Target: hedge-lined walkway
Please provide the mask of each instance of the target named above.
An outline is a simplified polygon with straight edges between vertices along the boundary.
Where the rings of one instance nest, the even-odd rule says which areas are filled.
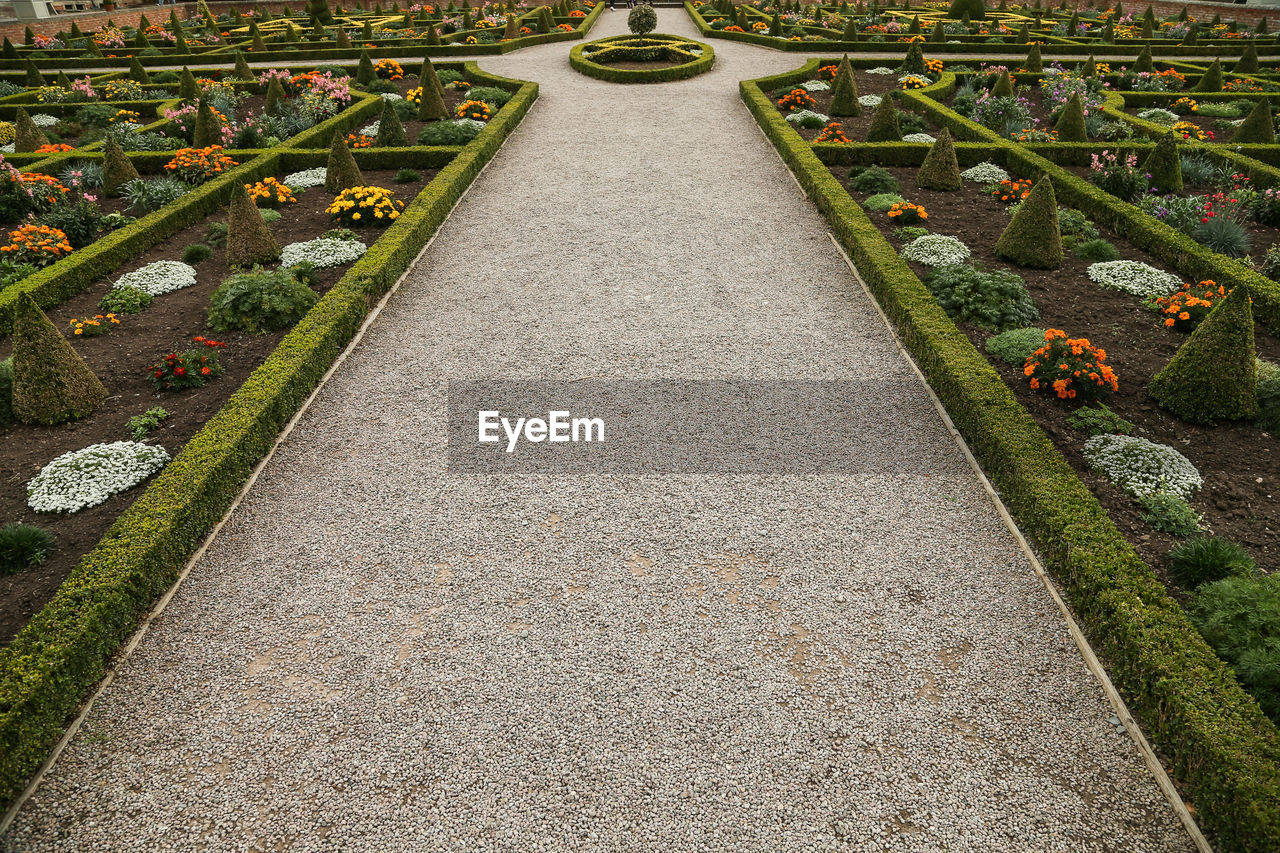
[[[612,86],[571,72],[563,44],[481,61],[488,70],[542,83],[542,99],[462,203],[359,347],[338,371],[98,704],[4,840],[9,850],[785,850],[874,849],[1187,851],[1191,844],[1070,640],[1065,624],[827,235],[824,220],[801,194],[737,97],[737,81],[798,66],[800,57],[717,41],[718,67],[687,82],[647,87]],[[829,379],[861,383],[889,437],[853,447],[860,474],[478,476],[445,471],[443,415],[446,379],[682,379],[726,376],[766,380]],[[696,37],[682,10],[661,10],[659,30]],[[593,37],[624,31],[622,12],[606,14]]]

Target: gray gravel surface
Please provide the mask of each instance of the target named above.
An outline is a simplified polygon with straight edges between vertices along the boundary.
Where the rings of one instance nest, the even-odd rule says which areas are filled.
[[[1192,846],[1081,659],[1059,614],[828,238],[822,218],[802,196],[738,99],[736,81],[795,66],[797,58],[718,41],[718,68],[694,80],[658,86],[612,86],[571,72],[565,44],[522,51],[481,65],[542,84],[542,97],[291,437],[98,704],[3,841],[7,851],[431,851],[1186,851]],[[445,379],[724,378],[849,379],[884,388],[901,421],[888,439],[858,447],[864,471],[855,475],[464,475],[445,470]],[[680,10],[660,10],[660,31],[693,34]],[[929,474],[899,472],[901,458],[932,458]],[[622,31],[625,13],[606,13],[596,36]]]

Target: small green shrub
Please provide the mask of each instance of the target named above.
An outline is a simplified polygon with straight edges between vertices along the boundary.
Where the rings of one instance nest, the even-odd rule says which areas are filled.
[[[850,190],[857,192],[871,194],[898,193],[901,189],[901,184],[893,175],[880,166],[871,166],[850,177],[849,186]]]
[[[283,217],[279,210],[267,208],[259,209],[259,213],[265,223],[270,224],[278,221]]]
[[[204,243],[194,243],[186,247],[183,252],[182,257],[183,262],[194,265],[199,263],[209,258],[212,253],[212,248]]]
[[[490,105],[495,111],[506,105],[515,95],[510,92],[500,88],[489,86],[474,86],[467,93],[467,99],[482,101]]]
[[[54,544],[54,535],[41,527],[18,523],[11,523],[0,527],[0,575],[5,575],[38,565],[46,559]]]
[[[74,203],[65,203],[57,205],[39,217],[39,223],[63,231],[71,246],[76,249],[87,247],[97,240],[101,227],[101,212],[97,204],[85,201],[81,201]]]
[[[893,234],[896,239],[908,243],[921,237],[929,235],[930,231],[927,228],[919,226],[904,226],[894,229]]]
[[[131,438],[135,441],[141,441],[164,420],[169,417],[169,413],[163,407],[152,407],[142,414],[129,418],[126,424],[126,428]]]
[[[450,69],[438,69],[436,73],[441,85],[445,86],[463,79],[461,73]]]
[[[901,204],[906,202],[906,199],[895,193],[881,193],[870,196],[863,202],[863,206],[870,210],[878,212],[883,212],[887,211],[895,204]]]
[[[1274,435],[1280,435],[1280,365],[1258,359],[1257,364],[1257,382],[1258,426]]]
[[[363,87],[365,91],[375,94],[396,93],[397,91],[395,84],[389,81],[379,79],[370,82]]]
[[[1027,326],[1039,319],[1039,313],[1026,288],[1022,278],[1005,270],[983,270],[965,263],[936,267],[926,278],[925,283],[941,307],[955,320],[969,322],[982,328],[998,332]]]
[[[1010,364],[1023,365],[1030,356],[1045,343],[1045,329],[1033,327],[1021,327],[1007,330],[988,339],[985,344],[986,352]]]
[[[1069,249],[1080,243],[1098,239],[1100,235],[1098,230],[1085,214],[1074,208],[1061,207],[1058,211],[1059,215],[1059,227],[1064,248]],[[1009,212],[1012,216],[1015,211],[1012,206]]]
[[[460,146],[465,145],[475,138],[482,128],[468,121],[440,121],[427,124],[419,133],[417,139],[417,145],[434,146]]]
[[[1117,248],[1107,240],[1099,238],[1078,243],[1072,251],[1074,256],[1078,259],[1090,262],[1105,262],[1119,260],[1121,256]]]
[[[134,314],[139,313],[149,307],[153,299],[151,294],[138,288],[130,287],[120,287],[109,290],[101,299],[98,306],[100,311],[105,313],[126,314]]]
[[[419,173],[411,169],[400,169],[393,178],[394,183],[409,183],[418,181],[420,177]]]
[[[631,32],[637,35],[644,35],[653,31],[657,24],[657,12],[647,4],[641,4],[634,7],[628,14],[627,23]]]
[[[123,194],[133,210],[142,213],[154,212],[171,203],[190,191],[191,187],[179,180],[168,177],[158,177],[147,180],[139,178],[128,182],[123,186]]]
[[[1203,529],[1203,519],[1189,504],[1186,500],[1176,495],[1164,493],[1156,493],[1139,497],[1137,501],[1142,510],[1142,520],[1156,530],[1180,537],[1194,536]]]
[[[212,247],[221,247],[225,246],[229,227],[227,221],[218,221],[210,224],[207,228],[205,233],[203,242]]]
[[[1072,428],[1090,437],[1097,435],[1131,435],[1135,429],[1134,424],[1121,417],[1104,404],[1099,403],[1096,408],[1085,406],[1078,409],[1067,418],[1067,424]]]
[[[297,280],[291,272],[286,270],[269,271],[255,270],[229,276],[211,296],[208,318],[210,326],[220,332],[243,331],[255,334],[287,328],[297,323],[319,299],[319,295]]]
[[[1274,719],[1280,719],[1280,574],[1265,575],[1235,575],[1201,586],[1197,591],[1187,611],[1191,621],[1218,655],[1233,667],[1244,686],[1258,701],[1264,712]]]
[[[1229,576],[1255,574],[1257,570],[1256,563],[1246,550],[1239,545],[1226,539],[1209,536],[1198,536],[1170,550],[1168,555],[1170,576],[1185,589],[1194,589],[1205,583],[1214,582]]]
[[[1222,216],[1216,216],[1208,219],[1200,224],[1195,233],[1195,240],[1213,251],[1235,258],[1243,257],[1249,252],[1251,245],[1251,237],[1245,229],[1234,221]]]
[[[1181,159],[1181,168],[1184,184],[1196,187],[1208,187],[1213,184],[1217,173],[1217,167],[1210,159],[1203,155],[1197,154],[1182,154]]]

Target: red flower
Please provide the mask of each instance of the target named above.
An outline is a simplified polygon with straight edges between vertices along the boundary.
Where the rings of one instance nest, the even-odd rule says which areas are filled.
[[[178,367],[174,369],[174,374],[177,376],[184,376],[186,372],[185,367]]]

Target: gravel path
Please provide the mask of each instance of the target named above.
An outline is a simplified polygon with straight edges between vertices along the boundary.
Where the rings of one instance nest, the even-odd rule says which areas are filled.
[[[1187,851],[1192,846],[1083,663],[1053,605],[806,201],[738,99],[736,81],[796,66],[798,58],[717,41],[718,68],[692,81],[659,86],[617,87],[572,73],[564,44],[522,51],[481,65],[542,84],[542,97],[293,434],[98,704],[4,840],[11,851],[816,851],[820,850]],[[445,379],[716,378],[845,380],[872,391],[890,425],[880,440],[856,446],[858,474],[468,475],[445,470]],[[682,11],[660,10],[660,31],[692,35]],[[622,30],[622,12],[604,16],[597,37]],[[927,474],[903,467],[903,459],[928,460]]]

